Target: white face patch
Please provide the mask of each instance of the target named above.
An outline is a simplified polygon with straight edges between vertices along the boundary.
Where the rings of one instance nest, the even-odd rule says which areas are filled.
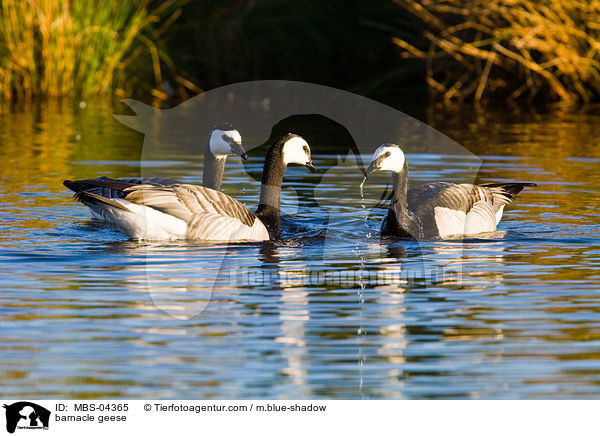
[[[213,154],[218,159],[223,159],[230,155],[236,154],[231,150],[231,146],[223,136],[230,139],[239,144],[241,144],[241,136],[237,130],[231,130],[225,131],[217,129],[212,131],[211,136],[209,141],[210,145],[210,149]]]
[[[303,138],[299,137],[293,137],[284,143],[283,150],[283,158],[285,165],[292,163],[296,163],[302,165],[307,165],[310,161],[310,149],[307,142]]]
[[[377,149],[373,155],[372,161],[374,161],[381,157],[377,170],[382,171],[386,171],[401,172],[404,166],[405,160],[405,155],[399,147],[390,145],[382,145]]]

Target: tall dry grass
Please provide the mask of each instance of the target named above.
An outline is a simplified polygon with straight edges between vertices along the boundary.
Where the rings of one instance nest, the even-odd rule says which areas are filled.
[[[143,0],[0,0],[0,99],[10,100],[22,97],[30,99],[34,96],[57,96],[72,95],[85,96],[108,93],[116,90],[123,93],[139,86],[147,88],[158,98],[166,98],[163,82],[164,69],[168,69],[179,84],[194,86],[175,74],[171,60],[161,47],[160,38],[181,14],[181,0],[152,1]]]
[[[541,98],[566,102],[594,100],[600,96],[600,0],[474,0],[470,1],[458,0],[393,0],[420,22],[422,33],[420,40],[394,38],[393,42],[402,49],[402,56],[425,59],[427,67],[427,82],[431,89],[445,100],[472,99],[479,101],[484,97],[501,95],[511,100],[522,98],[530,99]]]

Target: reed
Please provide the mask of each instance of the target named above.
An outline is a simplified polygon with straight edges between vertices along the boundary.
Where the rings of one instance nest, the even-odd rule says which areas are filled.
[[[166,98],[163,79],[165,69],[172,73],[175,81],[184,82],[183,77],[178,80],[171,61],[161,44],[160,37],[168,29],[181,13],[181,0],[152,1],[148,0],[0,0],[0,99],[11,100],[22,98],[29,100],[33,97],[79,96],[83,97],[114,92],[123,93],[139,87],[149,90],[155,97]]]
[[[510,100],[540,98],[564,102],[596,100],[600,95],[600,0],[556,0],[548,1],[526,0],[469,0],[393,0],[421,23],[421,38],[416,40],[394,37],[393,41],[401,50],[403,57],[424,59],[426,65],[428,86],[445,101],[468,99],[478,101],[487,96],[503,96]]]

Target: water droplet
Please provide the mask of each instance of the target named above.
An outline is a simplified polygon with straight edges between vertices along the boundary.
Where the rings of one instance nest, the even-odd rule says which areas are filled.
[[[367,179],[368,178],[364,177],[363,180],[360,185],[361,206],[364,211],[365,211],[364,218],[365,222],[367,221],[368,217],[368,212],[366,208],[364,195],[363,188],[364,185]]]
[[[367,179],[368,178],[364,177],[363,180],[360,185],[360,190],[361,200],[364,200],[363,186]]]

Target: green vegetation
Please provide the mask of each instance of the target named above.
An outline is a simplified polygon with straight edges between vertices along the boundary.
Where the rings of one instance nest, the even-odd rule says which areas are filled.
[[[342,88],[390,102],[406,92],[419,93],[428,89],[444,102],[492,98],[574,102],[600,99],[600,0],[500,0],[492,3],[481,0],[329,0],[325,2],[299,2],[295,0],[201,0],[0,0],[0,98],[9,101],[42,97],[112,94],[164,101],[169,98],[184,99],[203,90],[246,80],[281,79],[307,81]]]
[[[121,0],[117,1],[99,0],[0,0],[0,95],[7,100],[36,97],[73,95],[82,96],[106,93],[121,89],[129,91],[139,82],[155,95],[162,95],[162,78],[164,66],[174,72],[175,68],[162,47],[160,38],[182,12],[180,0],[169,0],[158,3],[147,0]]]

